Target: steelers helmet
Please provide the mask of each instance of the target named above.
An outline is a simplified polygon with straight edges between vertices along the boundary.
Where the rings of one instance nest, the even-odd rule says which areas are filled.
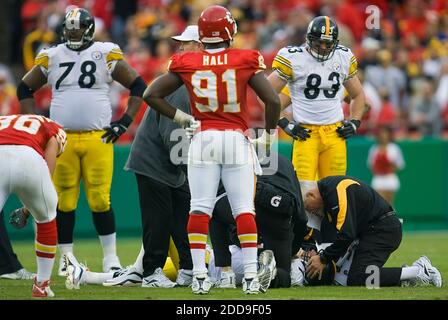
[[[86,47],[93,41],[93,37],[95,29],[95,25],[94,18],[86,9],[80,8],[73,8],[67,12],[63,21],[62,28],[62,40],[70,50],[78,50],[82,49]]]
[[[306,44],[311,55],[316,59],[321,62],[330,59],[333,55],[336,48],[339,42],[338,37],[338,26],[332,19],[327,16],[318,16],[312,20],[308,26],[306,37]]]

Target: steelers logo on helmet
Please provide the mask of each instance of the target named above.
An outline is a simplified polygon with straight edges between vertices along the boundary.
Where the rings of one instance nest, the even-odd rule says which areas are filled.
[[[323,62],[329,59],[333,56],[335,50],[339,42],[338,37],[338,27],[334,21],[327,16],[320,16],[313,19],[310,23],[307,30],[306,38],[306,42],[308,50],[313,57],[319,61]]]
[[[74,8],[66,12],[63,22],[62,40],[70,50],[81,50],[85,48],[92,43],[95,29],[95,25],[93,16],[85,9],[81,8]]]

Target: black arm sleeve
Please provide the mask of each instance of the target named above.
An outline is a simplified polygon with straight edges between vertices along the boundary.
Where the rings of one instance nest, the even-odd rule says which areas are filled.
[[[22,100],[30,98],[33,98],[34,90],[29,87],[25,82],[21,81],[18,86],[17,89],[17,96],[20,102],[20,100]]]
[[[142,97],[144,92],[145,91],[147,86],[143,79],[139,76],[132,82],[132,83],[129,88],[130,90],[130,96]]]

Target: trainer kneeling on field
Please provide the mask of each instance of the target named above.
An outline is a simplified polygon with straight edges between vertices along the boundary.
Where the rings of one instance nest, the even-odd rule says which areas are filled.
[[[431,265],[429,259],[423,257],[416,261],[413,266],[401,268],[384,268],[383,266],[391,254],[399,247],[402,237],[402,226],[393,209],[379,194],[370,187],[359,180],[348,176],[331,176],[317,181],[317,186],[306,193],[304,201],[306,209],[309,213],[308,219],[309,223],[313,221],[318,229],[321,221],[325,219],[336,228],[337,232],[336,240],[317,255],[310,258],[307,266],[306,273],[310,278],[321,277],[322,272],[328,263],[337,261],[346,252],[348,247],[355,239],[359,239],[359,244],[355,252],[348,276],[347,286],[359,286],[376,284],[380,286],[396,286],[407,280],[414,282],[417,278],[428,284],[432,284],[438,287],[442,285],[442,279],[439,271]],[[371,266],[379,267],[379,280],[366,283],[367,278],[375,271]]]

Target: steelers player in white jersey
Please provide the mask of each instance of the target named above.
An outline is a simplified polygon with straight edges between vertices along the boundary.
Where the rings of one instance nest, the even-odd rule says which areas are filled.
[[[146,87],[145,81],[127,63],[119,46],[113,43],[93,41],[95,27],[94,18],[86,9],[75,8],[68,11],[63,22],[63,43],[40,51],[35,59],[35,66],[23,77],[17,92],[23,113],[31,113],[35,111],[35,102],[32,94],[46,83],[52,86],[52,97],[49,117],[63,126],[67,133],[68,142],[66,152],[58,159],[53,179],[58,195],[57,221],[59,245],[61,256],[69,252],[73,252],[73,234],[75,223],[75,215],[80,189],[80,181],[83,180],[87,201],[93,215],[93,220],[103,248],[103,268],[105,272],[121,267],[119,259],[116,254],[115,218],[111,207],[110,192],[113,170],[113,144],[127,129],[133,120],[142,102],[141,97]],[[115,80],[131,91],[126,112],[118,121],[111,122],[112,112],[109,94],[110,85]],[[64,275],[63,260],[60,260],[59,274]]]
[[[302,188],[302,192],[305,194],[311,181],[331,175],[346,175],[346,144],[345,139],[355,134],[360,125],[365,106],[365,99],[361,83],[357,77],[357,61],[350,49],[338,45],[338,28],[335,22],[327,16],[320,16],[313,19],[309,24],[306,36],[306,43],[300,47],[292,46],[282,48],[277,54],[272,65],[273,71],[268,79],[279,94],[283,110],[291,103],[292,107],[293,122],[288,121],[286,117],[280,119],[278,124],[288,134],[294,138],[292,161]],[[345,87],[351,99],[350,114],[349,119],[345,120],[341,104]]]

